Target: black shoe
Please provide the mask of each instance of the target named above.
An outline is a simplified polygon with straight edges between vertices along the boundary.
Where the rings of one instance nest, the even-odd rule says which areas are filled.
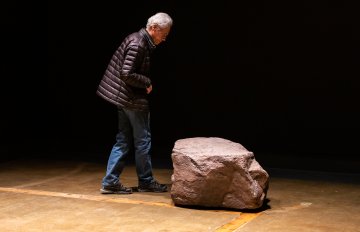
[[[100,192],[103,194],[130,194],[132,193],[132,189],[124,186],[120,183],[118,185],[112,186],[103,186],[101,190],[100,188]]]
[[[156,181],[154,181],[149,184],[145,185],[139,185],[138,187],[138,191],[141,192],[167,192],[167,186],[165,184],[161,184]]]

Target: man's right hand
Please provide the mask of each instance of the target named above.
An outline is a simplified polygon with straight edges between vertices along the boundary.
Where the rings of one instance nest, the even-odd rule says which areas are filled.
[[[150,85],[150,86],[146,88],[146,91],[148,95],[152,90],[152,85]]]

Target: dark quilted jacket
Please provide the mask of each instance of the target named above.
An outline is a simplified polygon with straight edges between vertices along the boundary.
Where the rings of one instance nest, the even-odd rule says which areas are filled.
[[[119,107],[124,108],[141,111],[148,111],[149,107],[146,90],[151,84],[151,81],[149,77],[150,67],[150,56],[155,46],[150,36],[144,28],[139,31],[134,33],[133,33],[126,37],[113,55],[109,63],[102,79],[99,85],[96,93],[103,98]]]

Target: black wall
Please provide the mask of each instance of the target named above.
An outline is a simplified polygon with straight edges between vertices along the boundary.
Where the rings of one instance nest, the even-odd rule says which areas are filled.
[[[2,37],[2,85],[1,155],[3,159],[30,157],[52,157],[106,160],[116,133],[116,109],[95,95],[95,91],[112,54],[126,35],[145,26],[147,18],[159,11],[167,12],[174,18],[174,26],[167,42],[159,46],[153,57],[153,91],[151,99],[154,159],[170,162],[171,148],[177,139],[196,136],[213,136],[226,138],[240,143],[253,152],[262,164],[271,167],[317,169],[321,170],[334,169],[344,171],[356,171],[360,160],[357,145],[359,138],[359,73],[360,53],[359,16],[353,1],[302,0],[294,3],[286,1],[268,2],[208,3],[199,7],[195,1],[127,1],[103,1],[99,3],[51,1],[47,4],[33,3],[8,3],[3,6],[1,15]]]

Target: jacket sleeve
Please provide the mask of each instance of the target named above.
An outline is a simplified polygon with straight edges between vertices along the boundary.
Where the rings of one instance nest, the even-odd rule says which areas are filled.
[[[145,54],[144,49],[139,46],[129,46],[125,54],[124,60],[120,74],[120,78],[127,84],[134,87],[141,88],[146,88],[150,86],[151,84],[151,80],[147,76],[137,73],[138,70],[140,70],[142,64],[144,59],[145,59]]]

